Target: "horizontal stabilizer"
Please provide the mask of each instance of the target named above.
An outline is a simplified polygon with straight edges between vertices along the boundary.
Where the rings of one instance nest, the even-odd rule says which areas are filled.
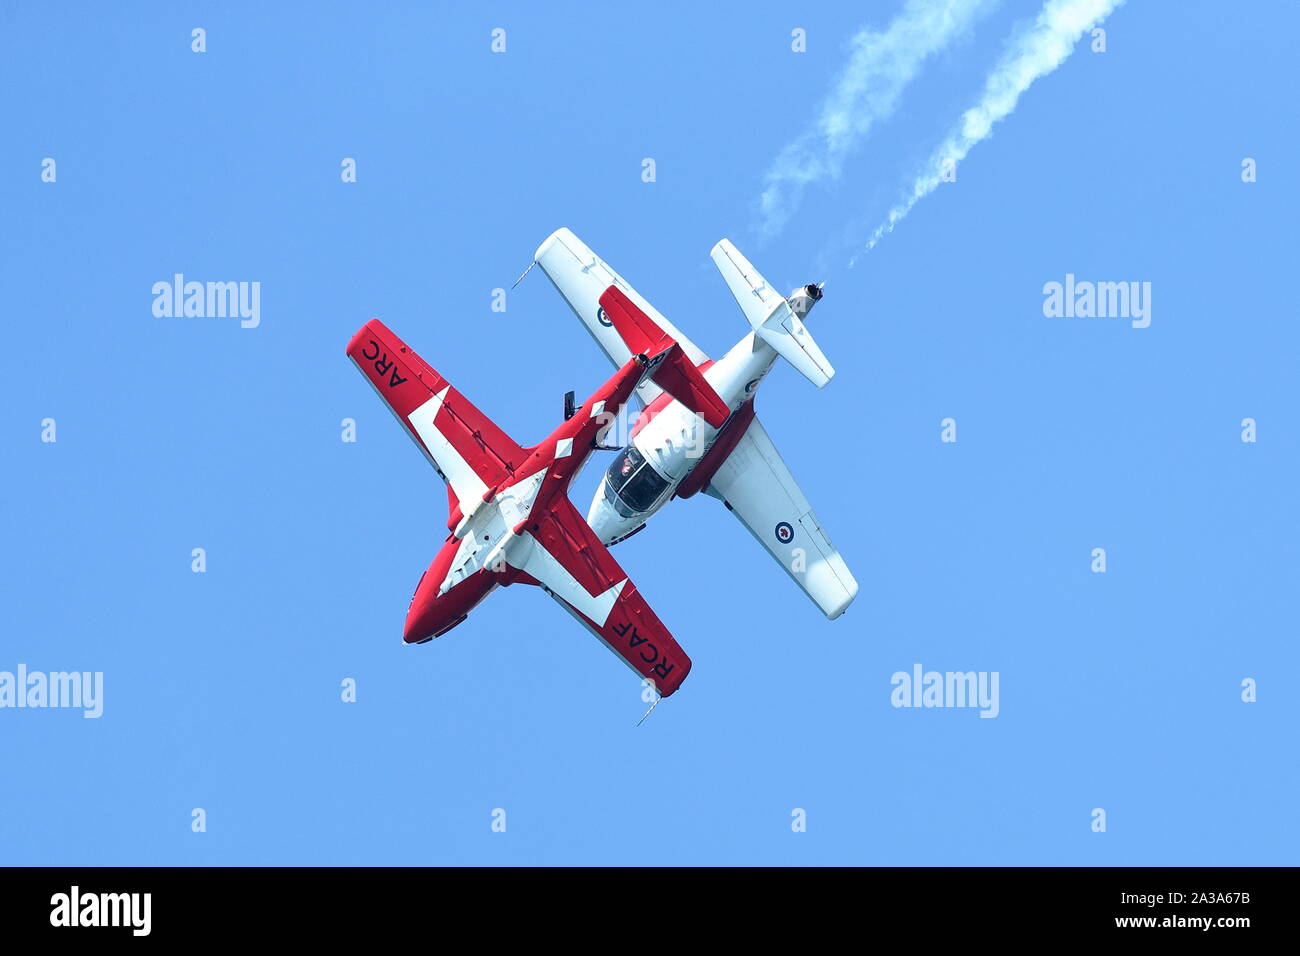
[[[767,344],[818,387],[824,387],[834,375],[834,369],[820,349],[802,321],[791,308],[785,297],[774,289],[729,240],[723,239],[711,250],[711,256],[758,338]]]
[[[730,414],[730,408],[711,386],[680,345],[662,329],[619,289],[612,285],[600,296],[599,304],[633,354],[644,354],[651,359],[650,377],[657,385],[687,408],[703,417],[708,424],[715,428],[721,427]]]

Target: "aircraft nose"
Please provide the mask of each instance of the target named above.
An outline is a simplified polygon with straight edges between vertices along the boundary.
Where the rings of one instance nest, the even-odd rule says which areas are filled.
[[[403,642],[408,643],[418,643],[432,636],[439,628],[443,616],[442,609],[437,606],[437,581],[433,576],[426,572],[419,582],[406,616],[403,633]]]
[[[402,640],[407,644],[420,644],[444,631],[452,630],[447,625],[455,615],[455,608],[448,606],[448,602],[438,600],[438,587],[443,577],[443,570],[437,557],[415,587],[415,595],[411,599],[411,606],[407,607],[407,618],[402,630]]]
[[[499,584],[499,576],[482,569],[462,579],[443,593],[439,593],[454,558],[460,547],[460,539],[449,538],[419,582],[408,609],[403,631],[403,641],[407,644],[424,642],[443,635],[466,620],[471,610]]]
[[[587,516],[587,522],[602,543],[607,544],[629,533],[640,522],[634,518],[625,518],[618,513],[606,498],[606,478],[597,489]]]

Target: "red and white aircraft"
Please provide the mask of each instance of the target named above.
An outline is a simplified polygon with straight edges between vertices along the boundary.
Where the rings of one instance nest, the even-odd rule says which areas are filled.
[[[378,320],[371,320],[351,339],[346,352],[446,482],[449,500],[448,537],[417,586],[405,621],[404,642],[422,644],[456,627],[496,586],[522,582],[542,587],[644,678],[652,681],[661,697],[670,696],[687,676],[692,663],[567,497],[569,485],[591,454],[606,411],[621,408],[638,385],[651,381],[718,425],[729,413],[678,344],[661,336],[651,351],[628,355],[617,372],[578,409],[566,410],[566,421],[533,448],[519,446]]]
[[[653,381],[643,381],[636,389],[645,407],[628,443],[609,469],[589,509],[588,521],[602,542],[613,544],[642,529],[649,518],[673,498],[688,498],[702,490],[725,504],[831,620],[842,614],[858,593],[857,584],[754,412],[753,394],[779,355],[820,388],[835,372],[803,324],[805,316],[822,295],[820,286],[809,285],[795,290],[788,299],[777,292],[725,238],[710,253],[752,329],[720,361],[712,361],[567,228],[559,229],[542,243],[534,257],[596,341],[617,366],[660,342],[676,342],[725,404],[729,415],[722,424],[700,416]]]

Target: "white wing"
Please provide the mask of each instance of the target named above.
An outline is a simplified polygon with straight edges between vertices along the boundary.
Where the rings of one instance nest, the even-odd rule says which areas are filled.
[[[540,245],[534,257],[600,347],[618,368],[631,357],[631,352],[600,307],[598,299],[611,284],[617,286],[648,316],[681,346],[696,366],[708,360],[707,356],[688,339],[606,263],[567,228],[560,228]],[[648,379],[638,387],[638,396],[647,404],[661,393],[661,389]]]
[[[809,504],[757,417],[714,476],[707,493],[720,498],[831,620],[842,614],[858,593],[858,584],[819,523]]]

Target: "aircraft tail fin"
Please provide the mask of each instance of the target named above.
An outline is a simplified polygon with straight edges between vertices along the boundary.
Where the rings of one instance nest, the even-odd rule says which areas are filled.
[[[809,285],[798,288],[788,298],[777,292],[728,239],[722,239],[711,251],[712,258],[758,338],[770,346],[818,388],[825,386],[835,374],[834,369],[808,331],[803,319],[822,296],[821,285]]]
[[[700,415],[713,427],[720,427],[730,414],[730,408],[715,391],[680,345],[639,308],[616,286],[610,285],[598,300],[601,307],[633,354],[645,355],[648,361],[644,375],[690,410]]]

